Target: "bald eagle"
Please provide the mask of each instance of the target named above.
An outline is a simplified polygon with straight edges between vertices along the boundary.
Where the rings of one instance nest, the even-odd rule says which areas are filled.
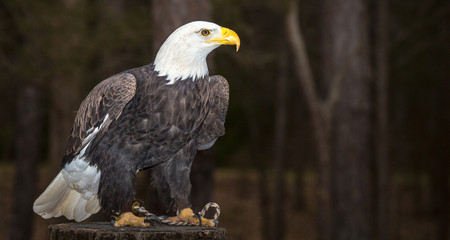
[[[102,209],[107,212],[119,214],[115,225],[149,226],[144,220],[130,213],[132,203],[135,201],[135,173],[152,167],[152,183],[160,195],[168,201],[173,201],[180,213],[173,217],[174,221],[194,222],[199,221],[190,208],[190,194],[191,186],[189,177],[192,163],[197,151],[209,148],[213,145],[218,137],[224,134],[224,123],[227,111],[229,91],[226,79],[220,76],[209,76],[206,58],[209,53],[220,45],[236,45],[236,52],[240,45],[239,37],[234,31],[206,21],[195,21],[179,27],[170,35],[160,48],[153,63],[140,67],[128,70],[103,80],[91,91],[81,104],[75,118],[59,173],[34,203],[33,210],[44,218],[58,217],[63,215],[70,220],[82,221]],[[203,225],[214,225],[209,219],[199,219]]]

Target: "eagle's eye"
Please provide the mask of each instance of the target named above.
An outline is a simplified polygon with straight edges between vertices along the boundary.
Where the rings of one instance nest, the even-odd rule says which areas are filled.
[[[210,31],[207,29],[202,29],[200,33],[201,33],[202,36],[206,36],[210,35]]]

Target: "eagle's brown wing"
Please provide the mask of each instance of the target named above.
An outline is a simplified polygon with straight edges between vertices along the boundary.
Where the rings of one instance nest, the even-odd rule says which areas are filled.
[[[229,86],[227,80],[221,76],[218,75],[210,77],[210,98],[213,99],[211,108],[205,120],[204,120],[202,128],[198,137],[198,141],[199,145],[198,149],[201,150],[206,149],[212,146],[217,138],[225,134],[225,129],[224,125],[228,107],[229,97]]]
[[[136,90],[136,79],[132,74],[126,73],[121,73],[108,78],[99,83],[88,95],[81,104],[76,116],[68,141],[64,158],[61,166],[63,166],[71,161],[75,155],[78,155],[89,143],[89,148],[93,148],[99,141],[107,130],[110,124],[120,116],[126,104],[134,97]]]

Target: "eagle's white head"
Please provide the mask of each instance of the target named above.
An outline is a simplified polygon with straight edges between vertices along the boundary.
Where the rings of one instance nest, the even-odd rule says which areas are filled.
[[[207,55],[213,50],[221,45],[236,45],[236,52],[240,46],[240,40],[237,34],[231,30],[210,22],[200,21],[195,21],[184,25],[175,30],[167,39],[160,48],[156,56],[154,63],[156,72],[159,72],[158,76],[167,76],[168,84],[172,84],[178,80],[184,80],[188,78],[198,79],[208,75],[208,69],[206,59]]]

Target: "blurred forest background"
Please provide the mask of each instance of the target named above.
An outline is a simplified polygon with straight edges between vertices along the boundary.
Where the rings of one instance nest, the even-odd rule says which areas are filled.
[[[418,0],[400,1],[378,0],[258,0],[155,0],[151,1],[135,0],[0,0],[0,165],[0,239],[46,239],[48,224],[67,221],[63,219],[43,220],[32,212],[32,202],[58,172],[68,135],[78,106],[91,89],[103,79],[121,71],[150,63],[164,39],[177,27],[192,20],[209,20],[235,30],[241,38],[241,49],[237,54],[232,47],[219,47],[209,58],[210,73],[224,75],[230,83],[230,105],[226,124],[227,134],[218,140],[213,150],[199,153],[192,172],[194,210],[198,210],[210,200],[222,206],[221,226],[227,228],[230,239],[432,239],[449,240],[450,81],[450,0]],[[148,191],[148,177],[145,172],[139,179],[139,196],[146,201],[146,208],[158,212],[157,202]],[[109,221],[107,214],[98,214],[89,221]]]

